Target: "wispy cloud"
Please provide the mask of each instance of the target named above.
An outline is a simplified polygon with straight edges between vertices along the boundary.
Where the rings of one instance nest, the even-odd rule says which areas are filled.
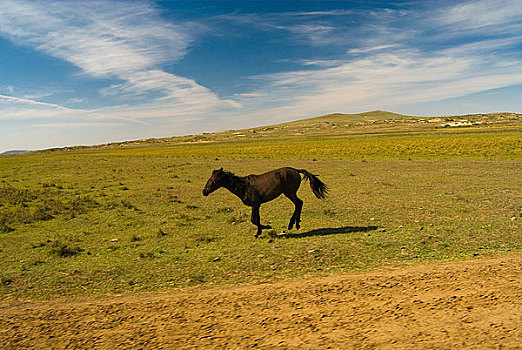
[[[254,28],[259,31],[274,32],[282,32],[290,35],[290,41],[293,43],[297,42],[314,46],[325,46],[343,44],[354,39],[347,37],[339,23],[334,24],[329,21],[333,18],[339,21],[341,17],[356,16],[352,11],[334,10],[330,11],[296,12],[260,13],[235,13],[217,16],[212,19],[216,23],[225,23],[225,26],[233,25],[250,30]],[[238,35],[232,33],[228,35]]]
[[[331,60],[303,60],[304,69],[274,74],[267,74],[255,77],[264,87],[252,92],[264,96],[263,103],[271,108],[265,115],[278,115],[285,119],[337,111],[354,112],[363,110],[384,108],[397,109],[407,104],[442,100],[518,84],[522,84],[522,59],[511,50],[522,43],[522,5],[509,6],[513,1],[502,2],[502,9],[493,8],[489,1],[446,6],[434,12],[442,16],[437,20],[431,17],[434,11],[428,9],[402,10],[383,10],[384,20],[378,24],[369,24],[376,32],[366,34],[367,43],[354,49],[348,49],[346,58]],[[504,28],[495,31],[495,37],[488,35],[470,38],[469,31],[486,30],[495,26]],[[482,11],[493,11],[493,19],[483,16],[474,22],[475,15]],[[449,45],[442,33],[450,31],[453,42]],[[402,35],[396,36],[389,40],[388,33],[403,31]],[[248,106],[248,100],[239,98],[241,103]],[[453,24],[452,29],[446,29],[449,23]],[[433,33],[440,34],[435,41]],[[405,25],[404,18],[410,19]],[[378,18],[378,12],[372,15]]]
[[[124,123],[106,122],[75,122],[71,123],[36,123],[31,125],[32,128],[48,128],[53,129],[62,128],[67,129],[76,128],[87,129],[85,128],[112,127],[120,127],[124,125]]]
[[[5,86],[0,86],[0,92],[7,93],[10,95],[13,95],[14,93],[14,87],[11,85],[7,85]]]
[[[200,30],[201,26],[193,23],[185,23],[178,25],[164,20],[155,6],[148,2],[115,2],[99,1],[79,2],[57,1],[37,1],[33,2],[5,0],[0,3],[0,34],[19,44],[28,46],[71,63],[79,68],[82,74],[97,78],[116,78],[124,82],[100,89],[103,95],[131,95],[136,96],[155,91],[157,101],[153,103],[155,112],[163,107],[164,111],[160,115],[169,115],[174,116],[186,113],[193,114],[221,106],[230,106],[229,101],[222,101],[213,93],[193,80],[162,71],[160,67],[167,62],[175,62],[185,55],[193,39],[192,31]],[[134,107],[136,111],[150,111],[150,102],[145,105]]]
[[[127,82],[120,84],[116,84],[102,90],[104,94],[123,94],[138,95],[144,92],[155,91],[161,92],[165,95],[158,100],[172,100],[176,102],[182,102],[190,104],[204,100],[207,102],[218,103],[219,99],[209,90],[190,79],[178,76],[159,70],[147,70],[129,74],[126,78]]]
[[[380,45],[376,46],[359,48],[353,49],[348,50],[348,53],[353,53],[351,54],[358,53],[356,54],[363,53],[368,53],[376,51],[381,51],[387,49],[394,48],[398,46],[400,46],[396,44],[389,44],[385,45]]]
[[[321,23],[305,23],[307,24],[302,24],[286,26],[280,28],[293,34],[297,38],[304,38],[305,41],[312,45],[317,46],[326,46],[330,44],[337,39],[331,34],[335,31],[335,27]]]
[[[0,95],[0,101],[7,102],[12,102],[18,104],[27,105],[40,106],[61,110],[70,110],[69,108],[56,104],[49,103],[36,101],[34,100],[16,97],[12,96],[4,95]]]
[[[474,32],[481,31],[486,31],[490,34],[496,34],[510,32],[522,25],[522,20],[519,15],[522,11],[522,2],[515,0],[484,1],[468,1],[443,10],[440,20],[450,26],[450,31],[470,31]]]
[[[77,66],[86,74],[99,77],[110,76],[124,77],[128,73],[151,68],[167,61],[171,61],[183,57],[192,38],[186,27],[177,26],[162,20],[154,7],[145,2],[118,2],[96,1],[83,2],[57,1],[23,1],[3,0],[0,5],[0,33],[19,44],[30,46],[49,55],[65,60]]]

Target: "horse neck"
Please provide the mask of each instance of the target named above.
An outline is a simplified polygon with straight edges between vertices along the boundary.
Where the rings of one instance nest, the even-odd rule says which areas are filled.
[[[223,183],[223,187],[224,187],[237,196],[242,199],[245,193],[247,184],[245,180],[245,179],[242,178],[231,174],[227,176],[227,177]]]

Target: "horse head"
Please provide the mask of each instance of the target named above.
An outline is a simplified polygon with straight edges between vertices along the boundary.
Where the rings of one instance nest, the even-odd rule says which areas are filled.
[[[221,168],[213,171],[212,174],[208,180],[203,190],[203,194],[204,196],[208,196],[208,195],[221,187],[226,176],[226,172]]]

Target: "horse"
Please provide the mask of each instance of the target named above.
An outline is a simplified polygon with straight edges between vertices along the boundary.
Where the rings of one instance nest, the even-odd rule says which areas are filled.
[[[250,175],[243,177],[236,176],[232,173],[221,168],[213,171],[202,192],[205,197],[221,187],[225,188],[242,200],[243,204],[252,207],[251,221],[257,228],[256,238],[261,234],[263,229],[271,229],[271,225],[264,225],[260,223],[260,216],[259,212],[261,204],[265,203],[274,199],[283,194],[294,203],[295,209],[288,226],[288,230],[291,230],[295,225],[296,229],[300,229],[301,213],[303,202],[297,195],[302,179],[300,174],[303,174],[304,181],[309,180],[311,189],[315,196],[319,199],[324,199],[328,192],[327,186],[314,175],[303,169],[297,169],[289,167],[284,167],[257,175]]]

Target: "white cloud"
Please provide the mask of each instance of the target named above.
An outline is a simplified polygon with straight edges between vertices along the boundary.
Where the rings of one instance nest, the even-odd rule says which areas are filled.
[[[385,108],[395,109],[403,105],[421,102],[436,101],[522,83],[522,60],[502,60],[498,58],[478,55],[476,50],[460,50],[454,49],[427,56],[417,50],[398,50],[392,53],[374,53],[362,58],[343,62],[334,66],[311,70],[306,70],[265,75],[256,78],[264,82],[265,87],[256,93],[264,95],[263,105],[273,106],[271,110],[265,110],[264,115],[277,115],[282,119],[323,114],[336,111],[351,112]],[[240,98],[242,104],[249,108],[248,100]]]
[[[376,11],[371,16],[382,21],[370,22],[357,33],[366,34],[360,38],[358,47],[345,51],[348,55],[345,59],[303,60],[302,64],[313,68],[254,77],[263,87],[252,93],[264,96],[263,100],[250,102],[238,94],[239,102],[253,111],[253,116],[279,115],[274,121],[339,111],[350,112],[387,108],[399,110],[401,106],[423,102],[436,101],[514,85],[522,83],[522,59],[512,53],[511,49],[522,43],[522,5],[509,1],[503,1],[495,6],[489,1],[462,3],[437,9],[396,10]],[[482,36],[469,36],[480,31]],[[270,106],[258,113],[262,106]],[[487,16],[488,11],[492,13],[492,19]],[[449,34],[452,42],[444,36]],[[355,59],[350,54],[357,54]]]
[[[332,16],[345,16],[353,14],[353,11],[347,10],[327,10],[323,11],[311,11],[287,13],[287,15],[302,16],[313,16],[317,17]]]
[[[124,78],[126,74],[150,68],[167,61],[173,61],[184,56],[192,38],[182,27],[163,21],[154,8],[147,3],[141,2],[118,2],[96,1],[83,2],[57,1],[39,1],[29,2],[17,0],[5,0],[0,3],[0,35],[6,36],[17,43],[30,46],[49,55],[65,60],[77,66],[86,74],[98,77],[114,76]]]
[[[517,0],[497,0],[495,1],[484,0],[480,1],[470,1],[458,4],[443,11],[442,16],[440,20],[450,26],[449,30],[471,31],[486,30],[490,33],[499,33],[513,30],[514,26],[520,27],[522,23],[520,16],[522,12],[522,3]]]
[[[2,86],[0,87],[0,91],[5,92],[6,92],[10,95],[13,95],[15,92],[14,87],[12,85],[8,85],[6,86]]]
[[[159,70],[147,70],[134,73],[127,76],[125,83],[110,86],[110,87],[103,89],[103,93],[108,94],[134,94],[139,95],[145,92],[156,91],[161,91],[165,95],[160,99],[164,100],[169,99],[173,99],[179,102],[192,103],[196,103],[202,99],[208,102],[218,103],[219,99],[209,90],[190,79],[178,76]]]
[[[334,44],[338,45],[354,40],[342,32],[336,32],[340,29],[323,18],[326,17],[338,17],[354,15],[352,11],[334,11],[296,12],[260,13],[237,14],[237,13],[217,16],[212,19],[218,22],[223,21],[227,26],[231,24],[246,28],[248,31],[254,28],[259,31],[273,32],[274,31],[285,32],[291,35],[289,41],[305,43],[312,46],[320,47]],[[226,33],[229,35],[237,35],[237,33]]]
[[[368,53],[376,51],[380,51],[391,48],[394,48],[400,45],[394,44],[389,44],[387,45],[380,45],[378,46],[368,47],[353,49],[348,50],[348,53]]]
[[[260,93],[237,93],[233,95],[237,97],[247,97],[254,98],[261,97],[264,95]]]
[[[316,46],[326,46],[338,40],[336,36],[332,35],[333,30],[334,31],[335,27],[329,25],[325,25],[320,23],[304,23],[304,24],[284,26],[278,26],[279,29],[285,30],[293,34],[297,38],[304,38],[305,41],[311,45]]]
[[[49,103],[36,101],[34,100],[16,97],[12,96],[4,95],[0,95],[0,103],[3,102],[11,102],[20,105],[33,105],[47,107],[55,109],[64,110],[71,110],[68,108],[60,105]]]
[[[32,128],[48,128],[55,129],[62,128],[66,129],[77,128],[86,129],[84,128],[102,127],[106,128],[107,127],[120,127],[124,125],[123,123],[105,122],[75,122],[71,123],[36,123],[31,125]]]
[[[5,0],[0,3],[0,34],[19,44],[25,45],[71,63],[80,68],[82,73],[91,77],[116,78],[124,82],[100,89],[103,95],[137,96],[154,91],[156,97],[150,101],[130,107],[123,106],[107,107],[87,111],[73,110],[67,114],[59,114],[60,119],[65,115],[72,118],[87,117],[106,118],[110,120],[115,118],[140,119],[175,117],[183,117],[209,111],[214,108],[239,108],[239,103],[229,100],[222,100],[211,91],[193,80],[162,71],[159,67],[166,62],[173,62],[182,58],[193,40],[191,31],[202,26],[190,23],[174,24],[163,19],[157,9],[151,3],[137,1],[125,2],[90,1],[86,2]],[[53,114],[52,109],[38,111],[13,106],[4,108],[4,118],[30,118],[35,115],[51,118]],[[66,107],[28,100],[23,103],[64,109]],[[10,97],[10,102],[22,102],[20,98]],[[72,103],[80,101],[79,97],[68,100]]]

